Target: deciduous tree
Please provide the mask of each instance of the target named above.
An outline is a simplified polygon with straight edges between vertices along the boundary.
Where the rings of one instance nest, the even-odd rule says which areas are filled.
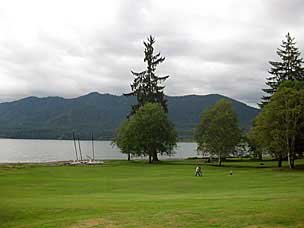
[[[301,138],[301,132],[303,131],[304,117],[304,81],[287,81],[282,83],[278,90],[271,98],[269,103],[263,107],[262,111],[255,120],[255,124],[253,130],[255,132],[256,138],[260,143],[266,147],[276,155],[279,160],[282,156],[287,155],[290,168],[294,168],[295,164],[294,163],[296,156],[296,146],[297,138]]]
[[[218,165],[221,166],[222,159],[231,153],[233,153],[235,148],[239,142],[241,136],[241,132],[238,125],[237,115],[233,110],[230,102],[225,100],[221,100],[203,113],[200,122],[196,128],[195,135],[195,139],[198,145],[198,151],[207,152],[218,157]]]
[[[176,145],[177,138],[177,134],[175,129],[173,125],[169,120],[167,115],[160,104],[154,103],[147,103],[142,107],[138,109],[139,110],[128,119],[130,120],[126,120],[118,130],[116,138],[114,142],[121,150],[121,151],[126,153],[130,153],[137,156],[149,156],[149,162],[154,162],[158,161],[158,154],[165,154],[169,155],[173,154],[173,150]]]

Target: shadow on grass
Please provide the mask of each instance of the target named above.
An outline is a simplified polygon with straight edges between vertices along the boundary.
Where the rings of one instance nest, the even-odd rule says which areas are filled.
[[[290,169],[290,168],[286,166],[282,167],[276,167],[271,170],[276,171],[281,171],[296,172],[304,172],[304,164],[298,164],[300,165],[296,165],[294,169]]]
[[[245,169],[271,169],[274,171],[297,171],[304,172],[304,164],[302,164],[296,165],[294,169],[290,169],[288,166],[278,167],[277,165],[264,163],[264,165],[253,165],[248,162],[250,164],[244,165],[240,165],[233,163],[225,162],[227,163],[222,164],[222,166],[219,166],[215,163],[208,163],[204,165],[209,166],[221,168],[236,168],[236,169],[240,168]]]
[[[245,169],[251,168],[255,169],[259,168],[263,169],[268,168],[273,168],[276,166],[272,165],[264,165],[266,164],[262,165],[240,165],[233,163],[226,162],[220,166],[219,167],[217,163],[205,163],[205,165],[214,167],[223,168],[247,168]]]

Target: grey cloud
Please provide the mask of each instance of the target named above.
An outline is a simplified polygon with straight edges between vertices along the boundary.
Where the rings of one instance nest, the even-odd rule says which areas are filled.
[[[275,0],[271,0],[269,1],[265,1],[266,5],[265,6],[265,11],[269,16],[269,18],[271,18],[276,21],[281,23],[282,26],[282,24],[289,25],[293,27],[299,27],[302,25],[299,22],[304,20],[304,5],[302,0],[294,0],[290,1],[286,0],[280,1]]]
[[[0,79],[6,80],[7,84],[6,88],[0,86],[0,94],[2,101],[15,99],[30,95],[45,96],[61,96],[72,97],[93,91],[118,94],[129,91],[129,85],[133,78],[129,70],[140,71],[144,69],[142,41],[150,34],[155,35],[157,40],[156,46],[167,59],[159,68],[159,73],[172,75],[166,83],[166,94],[173,95],[219,93],[245,102],[253,106],[259,101],[269,66],[268,61],[276,58],[275,51],[288,31],[295,35],[300,48],[304,47],[304,29],[301,27],[304,21],[303,15],[304,7],[301,1],[253,1],[249,3],[258,5],[250,9],[243,0],[239,2],[239,8],[227,16],[215,15],[211,13],[203,14],[199,12],[191,13],[188,3],[184,2],[184,10],[175,12],[158,6],[154,1],[114,1],[117,11],[111,22],[103,27],[94,27],[88,30],[74,29],[70,37],[51,32],[46,28],[37,30],[37,39],[34,44],[28,45],[9,39],[0,41]],[[242,20],[233,14],[240,14],[244,6],[252,17],[247,20]],[[1,20],[9,20],[3,13]],[[101,14],[100,20],[104,19]]]

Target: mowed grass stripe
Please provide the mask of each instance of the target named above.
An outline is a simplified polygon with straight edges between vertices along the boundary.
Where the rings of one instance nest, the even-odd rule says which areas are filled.
[[[300,169],[293,171],[275,168],[276,162],[263,162],[265,168],[259,168],[261,163],[248,161],[230,162],[224,163],[224,167],[216,167],[197,160],[168,161],[150,165],[143,161],[130,162],[122,161],[107,161],[103,166],[82,167],[38,165],[17,165],[13,166],[5,165],[0,166],[0,227],[130,227],[267,227],[303,227],[304,221],[304,170]],[[204,177],[194,177],[194,169],[197,164],[202,164]],[[303,164],[304,161],[297,161],[297,164]],[[228,174],[232,168],[233,176]]]

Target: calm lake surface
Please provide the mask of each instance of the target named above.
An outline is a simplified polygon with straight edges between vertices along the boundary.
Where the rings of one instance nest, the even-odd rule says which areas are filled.
[[[73,140],[34,140],[12,139],[0,139],[0,163],[31,162],[39,162],[58,161],[75,160],[76,158]],[[111,145],[111,141],[94,141],[95,155],[95,159],[105,160],[114,159],[126,159],[127,155],[121,153],[117,147]],[[179,159],[197,156],[196,147],[196,143],[186,143],[180,142],[177,147],[174,155],[170,157],[166,156],[159,156],[160,159]],[[80,141],[83,158],[92,157],[92,141]],[[77,148],[78,150],[78,143]]]

